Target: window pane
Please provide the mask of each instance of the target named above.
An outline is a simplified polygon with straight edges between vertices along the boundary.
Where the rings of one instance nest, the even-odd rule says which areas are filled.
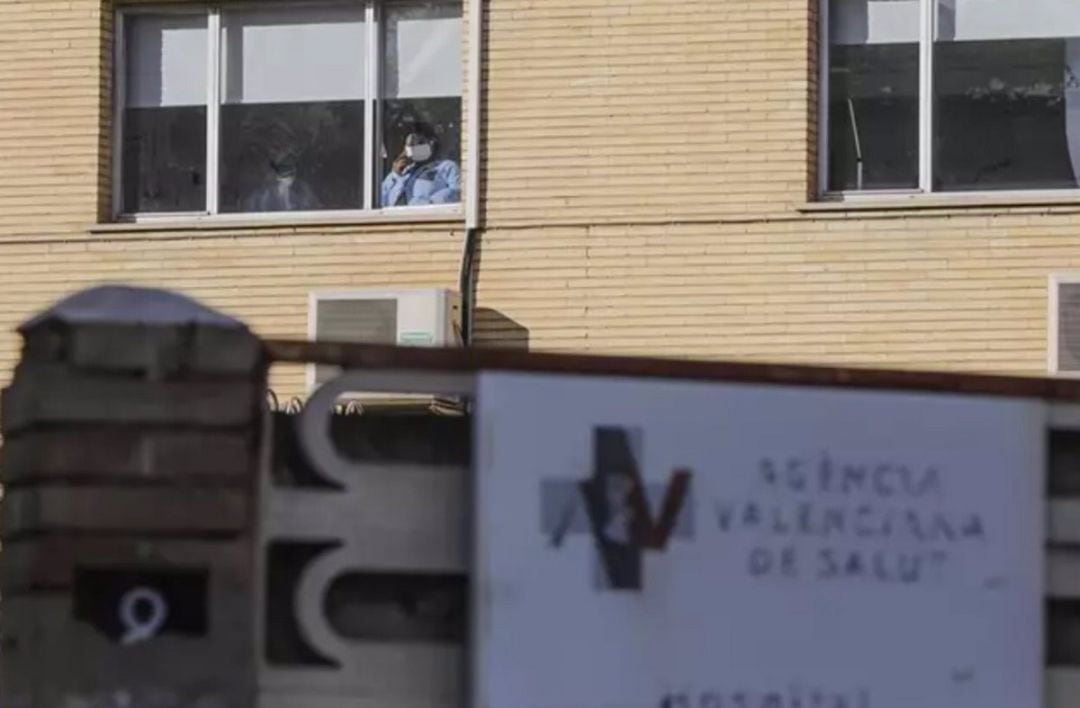
[[[1080,53],[1080,3],[1070,0],[940,0],[938,7],[939,26],[935,46],[935,188],[943,190],[978,190],[1052,188],[1076,188],[1080,171]]]
[[[220,210],[224,212],[259,212],[331,209],[354,209],[362,207],[364,140],[365,32],[363,7],[353,3],[347,6],[318,6],[237,11],[222,16],[222,91],[220,163]]]
[[[181,15],[163,16],[139,15],[125,17],[125,97],[121,160],[122,211],[128,213],[194,211],[205,211],[207,19],[200,15]]]
[[[829,79],[828,190],[915,189],[918,185],[918,0],[829,0]]]
[[[381,147],[383,183],[379,200],[384,207],[460,202],[461,102],[462,86],[461,4],[433,2],[388,3],[385,14],[384,27],[383,85]]]

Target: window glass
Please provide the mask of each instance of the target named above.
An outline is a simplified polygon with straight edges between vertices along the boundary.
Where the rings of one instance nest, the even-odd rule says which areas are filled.
[[[461,104],[462,84],[461,5],[438,2],[402,2],[386,4],[384,16],[382,96],[380,111],[382,116],[380,154],[383,180],[378,199],[385,207],[453,203],[460,202]]]
[[[126,66],[124,79],[123,132],[121,155],[121,209],[126,212],[170,212],[201,211],[205,210],[206,176],[207,18],[201,15],[136,15],[127,17],[124,25]]]
[[[251,213],[290,211],[341,210],[459,203],[461,198],[462,34],[461,3],[457,0],[298,0],[291,3],[226,3],[223,9],[124,14],[123,64],[117,66],[117,85],[122,87],[117,199],[122,214],[169,212]],[[210,18],[220,16],[221,32],[209,35]],[[378,38],[366,18],[379,17]],[[207,75],[220,68],[218,81],[210,87]]]
[[[898,189],[913,189],[918,187],[919,99],[918,83],[919,69],[919,0],[830,0],[829,13],[828,171],[827,188],[832,191]]]
[[[934,47],[934,188],[942,190],[978,190],[1052,188],[1076,188],[1080,170],[1080,3],[1075,0],[938,0],[938,32]]]
[[[222,104],[220,119],[220,210],[224,212],[261,212],[332,209],[356,209],[363,206],[364,117],[366,39],[363,6],[352,4],[345,6],[322,6],[227,11],[222,18]]]

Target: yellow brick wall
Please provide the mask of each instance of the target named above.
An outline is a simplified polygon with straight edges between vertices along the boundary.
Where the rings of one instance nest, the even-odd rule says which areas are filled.
[[[812,0],[488,0],[483,183],[483,231],[478,292],[478,333],[481,343],[586,351],[1042,373],[1045,369],[1047,274],[1080,267],[1080,206],[975,208],[833,212],[800,212],[813,188],[816,32]],[[2,332],[67,291],[105,280],[150,283],[180,289],[246,319],[266,335],[302,337],[306,333],[307,293],[312,288],[363,286],[455,286],[463,232],[462,222],[157,231],[93,229],[108,202],[110,8],[99,0],[0,0],[0,318]],[[7,372],[17,356],[17,337],[0,336],[0,371]],[[285,388],[299,386],[299,371],[278,380]]]
[[[86,0],[3,0],[0,4],[0,206],[0,238],[6,244],[30,238],[85,235],[85,227],[96,218],[100,190],[98,178],[104,127],[101,122],[103,18],[99,3]],[[8,271],[9,287],[18,287],[18,274]]]
[[[192,233],[164,233],[136,234],[0,245],[0,260],[11,277],[0,289],[5,331],[65,293],[101,282],[120,282],[177,289],[243,319],[264,336],[302,338],[307,335],[308,291],[319,288],[377,288],[392,284],[403,287],[456,287],[461,233],[443,226],[411,229],[356,228],[282,229]],[[301,389],[303,371],[292,369],[274,383],[290,394]],[[11,367],[17,355],[15,336],[4,336],[4,368]]]
[[[498,303],[504,316],[529,324],[533,342],[597,352],[626,352],[802,362],[1036,373],[1045,373],[1047,274],[1080,267],[1080,247],[1074,237],[1080,222],[1075,210],[1058,214],[1015,210],[1011,213],[903,214],[854,219],[794,217],[745,223],[607,226],[521,231],[485,242],[481,301]]]
[[[807,57],[814,23],[809,0],[542,0],[490,0],[487,44],[488,84],[487,202],[491,221],[502,225],[662,221],[782,212],[807,199],[810,173],[807,169],[811,67]]]

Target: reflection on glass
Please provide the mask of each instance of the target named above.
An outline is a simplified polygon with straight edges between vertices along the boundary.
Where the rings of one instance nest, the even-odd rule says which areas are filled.
[[[139,15],[125,18],[125,98],[121,155],[121,210],[126,213],[202,211],[206,205],[206,69],[207,39],[206,18],[201,16],[174,16]]]
[[[225,104],[221,113],[221,212],[260,212],[360,208],[361,196],[363,148],[363,104],[359,101],[259,104]]]
[[[828,164],[827,189],[831,191],[897,189],[912,189],[918,186],[918,0],[830,0],[828,126]]]
[[[225,14],[222,22],[224,104],[221,109],[220,208],[223,212],[261,212],[360,208],[363,203],[363,121],[365,32],[363,7],[352,4],[236,11]]]
[[[941,190],[976,190],[1054,188],[1076,188],[1080,156],[1080,39],[1080,3],[1062,3],[1049,0],[1001,0],[991,3],[974,0],[944,0],[938,5],[939,29],[934,48],[934,126],[934,187]]]
[[[459,3],[433,2],[388,3],[384,22],[383,93],[381,109],[382,167],[383,179],[378,201],[385,207],[457,203],[461,198],[460,176],[461,129],[461,8]]]

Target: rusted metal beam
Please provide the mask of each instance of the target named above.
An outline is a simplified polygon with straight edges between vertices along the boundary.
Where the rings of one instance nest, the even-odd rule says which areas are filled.
[[[336,342],[317,342],[279,339],[263,341],[270,362],[326,364],[358,369],[393,369],[461,372],[494,371],[619,376],[802,386],[823,386],[859,389],[899,390],[917,392],[944,392],[1068,401],[1080,400],[1080,380],[964,373],[689,360],[531,352],[519,350],[474,348],[470,349],[399,347]]]

